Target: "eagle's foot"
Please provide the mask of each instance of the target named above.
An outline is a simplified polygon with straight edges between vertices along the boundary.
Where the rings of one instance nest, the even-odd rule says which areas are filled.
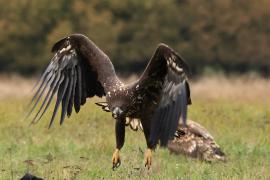
[[[152,162],[152,150],[148,148],[146,151],[145,156],[145,168],[146,166],[149,170],[150,169]]]
[[[114,153],[113,152],[112,161],[113,165],[112,169],[114,170],[120,166],[121,164],[120,156],[119,153],[119,149],[116,149]]]

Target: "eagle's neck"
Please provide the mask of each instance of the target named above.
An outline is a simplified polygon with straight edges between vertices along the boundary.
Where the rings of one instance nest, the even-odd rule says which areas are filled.
[[[83,54],[87,59],[89,63],[89,64],[94,71],[97,72],[98,79],[104,88],[106,94],[112,87],[113,86],[118,86],[123,85],[123,84],[116,75],[114,67],[109,58],[106,54],[93,43],[90,39],[85,36],[79,36],[78,39],[77,43],[79,44],[80,49]]]

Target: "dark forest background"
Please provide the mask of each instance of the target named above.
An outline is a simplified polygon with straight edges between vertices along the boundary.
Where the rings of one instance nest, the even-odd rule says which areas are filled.
[[[207,71],[231,73],[257,72],[264,75],[270,75],[270,0],[159,0],[130,0],[126,1],[120,0],[44,0],[0,0],[0,72],[5,73],[15,72],[25,75],[29,75],[42,71],[51,58],[50,49],[54,42],[71,33],[82,33],[88,36],[102,49],[107,53],[115,65],[117,70],[123,74],[142,71],[159,42],[167,43],[182,55],[186,59],[192,70],[192,74],[198,75]]]

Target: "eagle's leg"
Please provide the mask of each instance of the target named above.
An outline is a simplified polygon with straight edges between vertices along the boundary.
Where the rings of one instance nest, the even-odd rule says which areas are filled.
[[[151,148],[147,148],[146,152],[145,153],[145,168],[146,166],[149,170],[152,164],[152,149]]]
[[[155,147],[150,141],[150,121],[146,119],[141,121],[142,123],[144,133],[147,145],[147,149],[145,153],[145,168],[146,166],[149,170],[152,164],[152,152],[155,148]]]
[[[112,158],[113,168],[112,166],[113,170],[121,165],[120,155],[119,154],[120,150],[123,146],[124,145],[125,133],[125,119],[123,120],[124,119],[120,119],[116,120],[115,126],[116,142],[116,148],[114,153],[113,154]]]

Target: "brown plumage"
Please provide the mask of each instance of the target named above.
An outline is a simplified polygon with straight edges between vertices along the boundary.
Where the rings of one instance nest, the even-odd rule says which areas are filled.
[[[178,127],[176,131],[173,139],[168,142],[168,148],[171,153],[176,154],[181,154],[189,157],[196,158],[209,162],[216,161],[226,161],[226,156],[218,145],[214,140],[213,136],[200,124],[191,120],[187,120],[186,126],[184,126],[180,120]],[[143,127],[138,119],[130,119],[126,118],[126,126],[129,126],[132,130],[137,131],[143,131]]]
[[[80,34],[73,34],[57,42],[52,49],[54,56],[41,78],[36,92],[32,100],[33,105],[29,114],[34,110],[38,103],[44,97],[40,107],[32,122],[35,123],[42,117],[51,103],[52,98],[57,94],[57,98],[52,117],[48,126],[51,127],[59,108],[60,103],[62,107],[60,120],[60,124],[63,124],[66,114],[68,117],[72,114],[73,106],[77,114],[80,110],[80,106],[85,105],[86,99],[95,96],[101,97],[106,96],[106,103],[97,103],[103,110],[111,112],[113,117],[116,119],[115,125],[116,141],[116,149],[112,159],[114,168],[120,165],[119,150],[124,146],[125,132],[125,124],[126,118],[132,118],[140,119],[144,132],[148,149],[146,155],[146,164],[149,168],[151,164],[151,153],[158,143],[162,146],[167,146],[169,139],[173,138],[175,132],[177,127],[180,116],[185,124],[187,113],[187,105],[191,103],[190,96],[189,86],[187,81],[188,67],[184,60],[172,49],[164,44],[159,44],[141,77],[136,81],[130,84],[125,84],[120,81],[116,75],[114,68],[108,56],[101,50],[89,39],[85,36]]]
[[[168,145],[168,149],[169,149],[171,153],[179,154],[183,154],[190,157],[197,158],[210,162],[215,161],[225,161],[226,159],[225,155],[222,151],[218,145],[214,140],[214,139],[210,134],[204,127],[197,123],[191,120],[187,120],[187,126],[184,127],[182,123],[179,123],[178,129],[175,133],[175,135],[174,139],[169,141]]]

